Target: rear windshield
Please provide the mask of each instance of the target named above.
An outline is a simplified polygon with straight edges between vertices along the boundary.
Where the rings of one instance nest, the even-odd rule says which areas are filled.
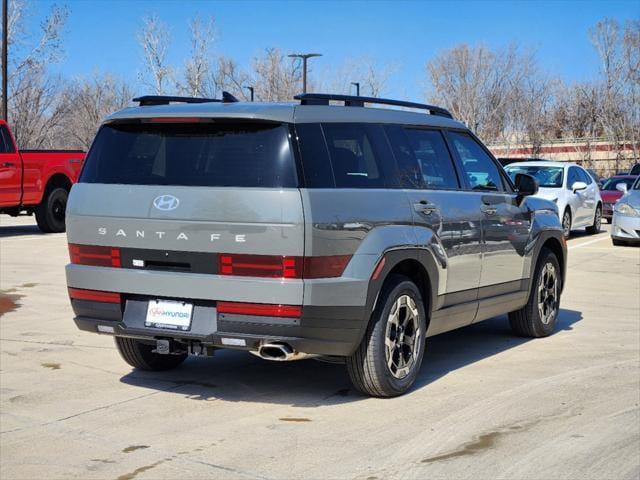
[[[630,190],[634,182],[635,178],[610,178],[603,184],[602,190],[607,191],[617,191],[617,184],[623,183],[627,185],[627,189]]]
[[[100,130],[86,160],[79,182],[114,184],[236,187],[297,187],[295,165],[290,146],[289,129],[284,124],[252,123],[132,123],[104,125]]]

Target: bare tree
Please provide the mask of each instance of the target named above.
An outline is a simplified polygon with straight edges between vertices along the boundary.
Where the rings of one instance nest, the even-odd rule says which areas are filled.
[[[213,16],[203,25],[201,19],[197,17],[190,21],[189,26],[191,37],[191,47],[190,56],[185,63],[184,72],[184,84],[180,89],[187,94],[193,96],[202,96],[206,88],[207,78],[211,76],[211,47],[215,38],[215,22]]]
[[[167,56],[170,39],[170,34],[167,26],[154,14],[144,18],[141,30],[138,33],[137,38],[143,52],[143,59],[145,71],[140,76],[140,80],[157,94],[164,94],[172,81],[173,77],[173,71],[171,67],[167,62]]]
[[[348,59],[336,69],[328,69],[323,75],[324,79],[316,84],[320,89],[330,92],[341,93],[346,94],[353,93],[353,87],[352,82],[356,82],[360,83],[360,95],[367,96],[379,97],[384,95],[387,90],[389,79],[395,74],[398,69],[397,64],[388,64],[376,62],[371,57],[360,57],[356,58]]]
[[[72,114],[66,116],[64,130],[67,136],[65,144],[76,148],[89,149],[98,127],[104,118],[110,114],[127,106],[133,97],[133,91],[124,81],[116,79],[111,74],[95,74],[92,78],[79,80],[69,88],[67,94],[70,102],[73,106]]]
[[[430,100],[447,106],[455,116],[488,140],[496,139],[505,130],[506,110],[510,97],[509,93],[513,85],[517,84],[525,74],[532,58],[526,54],[521,54],[516,45],[495,52],[484,46],[471,47],[464,44],[444,51],[427,63],[427,72],[431,87]]]
[[[589,30],[589,36],[601,60],[600,107],[599,116],[603,131],[614,143],[616,147],[616,170],[622,169],[625,160],[622,153],[627,147],[628,142],[633,145],[634,153],[637,153],[640,136],[640,21],[631,21],[627,23],[622,31],[618,22],[613,19],[604,19]]]
[[[251,76],[257,99],[264,101],[288,101],[292,100],[293,96],[301,92],[302,70],[302,65],[300,60],[296,59],[292,60],[285,56],[281,50],[277,48],[267,48],[263,56],[255,58],[253,64],[253,71]]]
[[[68,9],[53,6],[41,22],[37,35],[28,30],[25,22],[30,5],[24,0],[13,0],[9,5],[8,43],[11,47],[8,84],[8,102],[9,118],[17,143],[23,148],[49,146],[55,146],[57,141],[56,132],[66,111],[63,79],[51,77],[48,72],[49,65],[61,59],[64,52],[62,46],[62,30],[68,16]]]

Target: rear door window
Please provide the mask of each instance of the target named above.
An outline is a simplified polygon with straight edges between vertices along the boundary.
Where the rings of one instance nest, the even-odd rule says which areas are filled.
[[[296,187],[297,183],[293,156],[290,147],[289,130],[286,125],[271,123],[138,123],[108,124],[101,128],[87,157],[80,181],[88,183],[233,187],[260,187],[269,188]]]
[[[502,179],[497,166],[490,157],[471,135],[461,132],[452,131],[448,133],[453,145],[459,156],[469,186],[472,190],[503,191],[503,186]]]
[[[7,127],[3,125],[4,126],[0,126],[0,153],[14,153],[14,147]]]
[[[418,188],[429,189],[455,189],[459,187],[458,180],[452,160],[441,132],[434,130],[429,130],[410,128],[404,129],[407,141],[409,153],[413,158],[418,170],[418,176],[417,180]]]
[[[331,162],[336,188],[382,188],[387,186],[385,178],[393,159],[381,125],[359,124],[326,123],[322,125]]]

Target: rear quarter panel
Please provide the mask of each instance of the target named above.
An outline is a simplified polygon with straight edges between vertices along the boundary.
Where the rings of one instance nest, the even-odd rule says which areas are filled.
[[[21,152],[24,169],[23,184],[24,191],[22,204],[27,205],[35,205],[40,203],[48,182],[54,175],[59,174],[64,175],[73,185],[77,180],[86,154],[84,152],[68,151],[32,151],[27,150]]]

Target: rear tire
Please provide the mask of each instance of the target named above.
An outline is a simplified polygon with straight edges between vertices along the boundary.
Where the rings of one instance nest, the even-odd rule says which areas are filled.
[[[155,347],[152,345],[145,344],[136,339],[125,337],[115,337],[115,344],[121,356],[128,364],[137,369],[151,371],[162,371],[172,369],[180,365],[187,358],[186,354],[175,355],[169,354],[165,355],[152,352]]]
[[[586,228],[586,232],[589,234],[596,234],[600,232],[601,231],[602,215],[602,208],[599,204],[594,215],[594,220],[593,225]]]
[[[43,233],[57,233],[65,231],[65,214],[68,195],[68,191],[63,188],[59,187],[46,191],[41,203],[35,207],[35,215],[38,226]]]
[[[544,247],[539,256],[535,271],[527,304],[520,310],[509,313],[509,319],[512,330],[519,336],[536,338],[551,335],[555,330],[559,311],[562,282],[562,274],[556,254]]]
[[[386,280],[364,337],[356,352],[347,359],[347,369],[352,382],[356,388],[364,394],[376,397],[391,397],[403,394],[413,385],[420,368],[424,353],[426,329],[426,316],[421,293],[415,284],[403,275],[392,275]]]

